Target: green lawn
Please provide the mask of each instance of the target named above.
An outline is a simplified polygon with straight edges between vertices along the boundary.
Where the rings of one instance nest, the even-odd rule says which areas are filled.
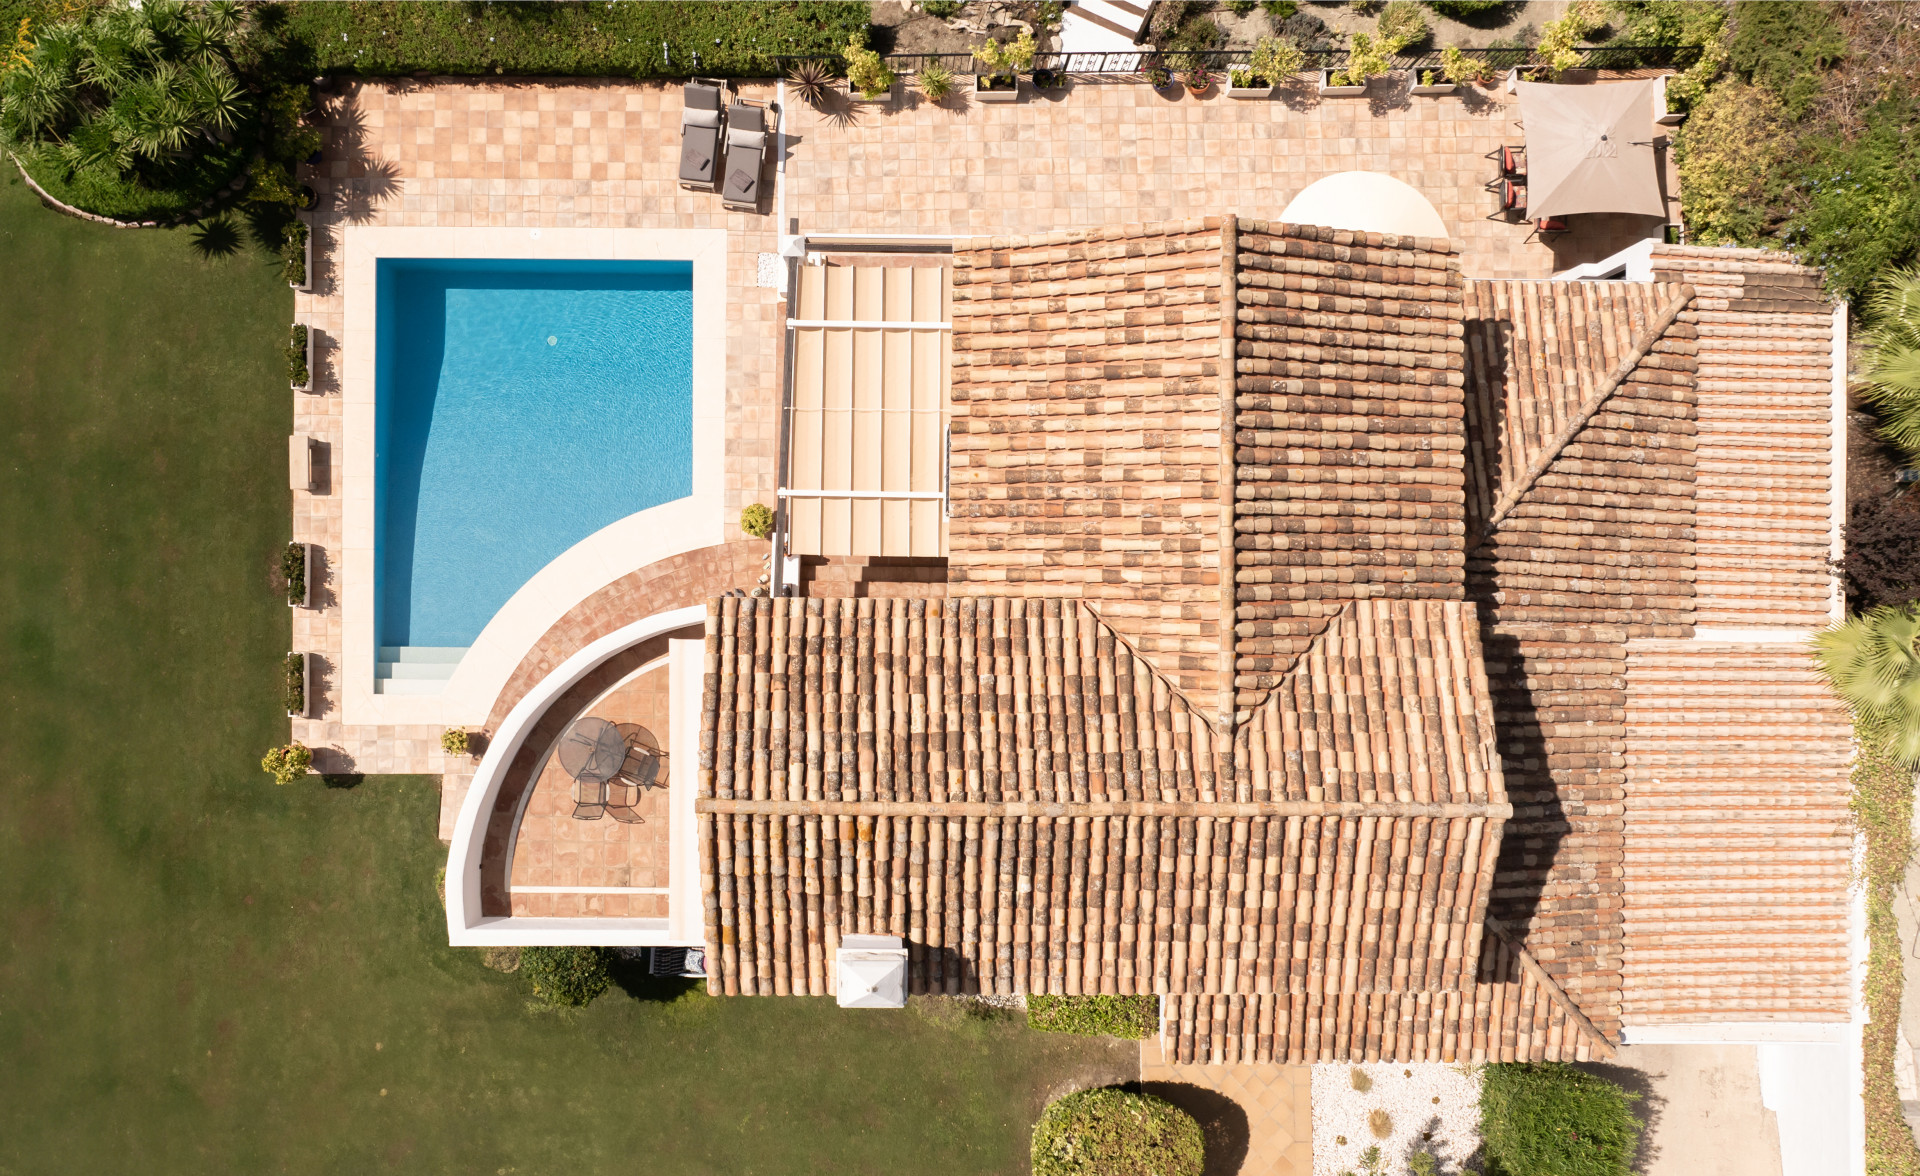
[[[521,983],[446,945],[437,896],[436,786],[429,778],[374,778],[347,789],[311,782],[277,790],[256,765],[262,750],[286,737],[276,686],[289,618],[268,587],[271,562],[289,527],[284,468],[290,409],[280,354],[292,297],[263,255],[202,260],[185,232],[111,230],[43,211],[9,170],[0,187],[0,929],[0,1174],[105,1172],[862,1173],[1025,1171],[1026,1135],[1046,1093],[1132,1056],[1128,1045],[1029,1032],[1018,1025],[839,1010],[823,1000],[636,998],[616,989],[573,1018],[528,1012]]]

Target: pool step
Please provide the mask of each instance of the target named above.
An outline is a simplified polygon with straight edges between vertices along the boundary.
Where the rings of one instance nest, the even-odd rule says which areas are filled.
[[[380,646],[377,651],[375,693],[401,695],[428,695],[440,693],[468,650],[464,647]]]

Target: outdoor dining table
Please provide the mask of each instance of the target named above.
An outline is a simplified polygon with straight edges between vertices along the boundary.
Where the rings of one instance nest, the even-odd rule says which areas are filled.
[[[575,780],[586,783],[606,783],[620,772],[627,754],[625,739],[614,724],[604,719],[591,717],[576,721],[559,742],[558,754],[562,768]]]

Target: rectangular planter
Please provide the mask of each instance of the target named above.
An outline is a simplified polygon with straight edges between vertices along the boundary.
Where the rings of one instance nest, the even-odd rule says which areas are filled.
[[[288,718],[306,718],[311,711],[311,705],[313,669],[313,654],[302,654],[302,699],[300,712],[287,711]],[[290,654],[298,651],[289,651]]]
[[[311,394],[313,387],[315,364],[315,330],[309,325],[306,334],[305,346],[307,379],[304,384],[290,385],[293,391]]]
[[[314,551],[315,545],[311,543],[303,543],[303,574],[304,596],[299,602],[289,601],[289,608],[312,608],[312,602],[314,581],[313,570]]]
[[[1458,86],[1452,82],[1427,85],[1415,84],[1410,87],[1410,91],[1413,95],[1426,96],[1444,96],[1454,93]]]
[[[988,89],[983,84],[984,75],[974,75],[974,99],[979,102],[988,103],[1013,103],[1019,100],[1021,89],[1021,81],[1016,77],[1012,85],[1001,88]]]
[[[1229,98],[1243,100],[1262,100],[1270,98],[1277,87],[1275,85],[1240,87],[1229,84],[1226,93]]]
[[[866,104],[879,105],[894,102],[899,96],[902,84],[897,77],[890,89],[883,94],[872,97],[867,97],[849,83],[846,88],[849,101],[854,104]]]
[[[1340,86],[1331,85],[1330,78],[1337,70],[1322,70],[1317,91],[1321,97],[1364,97],[1368,91],[1367,84]]]
[[[313,230],[309,224],[303,245],[304,262],[303,271],[306,282],[297,284],[289,282],[291,288],[300,292],[311,292],[313,276]]]

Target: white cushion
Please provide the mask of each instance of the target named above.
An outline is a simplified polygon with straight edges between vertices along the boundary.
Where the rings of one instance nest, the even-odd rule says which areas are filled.
[[[706,127],[712,128],[720,125],[720,112],[716,110],[701,110],[690,108],[683,108],[682,123],[683,127],[689,126]]]

